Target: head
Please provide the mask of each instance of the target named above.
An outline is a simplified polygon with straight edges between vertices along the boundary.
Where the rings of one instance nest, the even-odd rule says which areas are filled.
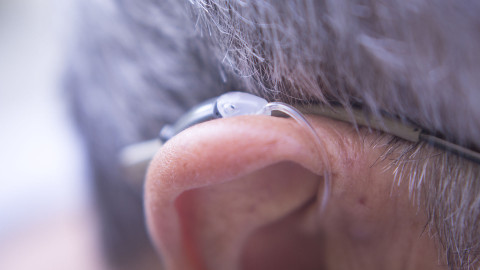
[[[478,146],[480,112],[478,108],[480,56],[477,49],[480,42],[478,13],[480,6],[472,1],[457,3],[442,1],[432,5],[423,1],[364,1],[357,3],[346,1],[141,1],[83,2],[84,26],[80,53],[73,65],[69,83],[76,116],[84,132],[91,155],[95,189],[104,231],[106,253],[114,265],[154,262],[150,240],[167,269],[286,269],[299,268],[368,269],[465,269],[478,267],[480,198],[479,165],[424,143],[412,143],[371,129],[316,116],[306,116],[321,139],[321,148],[293,120],[264,116],[245,116],[211,121],[191,128],[171,139],[155,156],[146,175],[144,197],[141,189],[130,185],[117,159],[119,151],[128,144],[156,137],[162,125],[173,122],[190,107],[208,98],[233,90],[251,92],[268,99],[294,104],[317,103],[342,105],[347,111],[360,104],[364,111],[378,116],[384,112],[400,116],[400,121],[413,122],[434,133],[471,148]],[[331,184],[327,205],[321,208],[326,170],[330,176]]]

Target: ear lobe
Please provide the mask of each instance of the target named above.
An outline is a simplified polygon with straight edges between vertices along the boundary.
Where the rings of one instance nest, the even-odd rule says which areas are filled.
[[[290,239],[277,235],[263,239],[285,239],[285,249],[278,249],[281,257],[288,253],[288,247],[295,246],[296,239],[285,233],[284,226],[296,226],[301,229],[305,224],[304,214],[316,210],[316,195],[322,193],[322,178],[324,169],[308,135],[291,120],[265,116],[247,116],[211,121],[186,130],[165,144],[153,160],[148,171],[145,189],[145,202],[148,227],[155,244],[164,258],[167,269],[239,269],[239,264],[250,265],[249,258],[259,258],[245,249],[253,242],[248,238],[254,235],[262,240],[262,229],[268,226],[277,226],[279,233],[290,237]],[[275,250],[267,240],[262,243],[267,250]],[[275,254],[264,253],[269,256]]]

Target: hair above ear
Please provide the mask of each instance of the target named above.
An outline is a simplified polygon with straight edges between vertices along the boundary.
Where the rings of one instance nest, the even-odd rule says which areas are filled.
[[[410,2],[401,0],[383,2],[373,1],[354,2],[345,0],[332,0],[318,1],[312,0],[292,1],[262,0],[214,0],[210,1],[190,0],[199,31],[204,31],[215,50],[217,59],[231,69],[240,74],[247,88],[260,94],[289,102],[314,100],[326,103],[333,100],[348,108],[352,106],[352,102],[362,102],[372,113],[379,113],[383,110],[413,121],[428,130],[441,132],[447,139],[463,144],[472,144],[480,147],[478,139],[480,132],[480,107],[476,105],[480,97],[478,71],[480,67],[480,54],[477,49],[480,42],[480,35],[478,31],[480,5],[474,1],[437,1],[435,5],[430,5],[425,1]]]

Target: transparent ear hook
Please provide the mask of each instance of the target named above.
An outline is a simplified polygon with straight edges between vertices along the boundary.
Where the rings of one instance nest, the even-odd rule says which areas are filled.
[[[269,103],[264,99],[254,95],[242,92],[231,92],[223,95],[218,98],[215,106],[218,117],[225,118],[242,115],[266,115],[271,116],[273,111],[279,111],[291,117],[306,131],[307,131],[312,139],[318,154],[320,154],[323,163],[322,167],[326,168],[324,176],[324,189],[321,206],[321,210],[323,210],[328,200],[328,196],[330,187],[330,179],[328,158],[326,157],[326,153],[320,148],[323,144],[315,130],[303,114],[293,107],[287,104],[279,102],[273,102]]]
[[[271,102],[269,103],[264,99],[254,95],[242,92],[230,92],[221,96],[217,99],[215,108],[217,116],[220,118],[225,118],[242,115],[266,115],[271,116],[274,111],[281,112],[293,118],[309,135],[312,139],[318,154],[320,154],[323,163],[322,167],[326,168],[324,176],[324,188],[321,206],[321,210],[323,210],[328,200],[330,185],[329,163],[325,151],[321,149],[322,143],[318,135],[310,123],[303,115],[303,114],[293,107],[287,104],[279,102]]]
[[[320,206],[320,211],[323,211],[328,201],[331,183],[330,166],[328,157],[326,155],[326,151],[320,147],[325,146],[315,130],[310,123],[304,116],[302,113],[295,108],[287,104],[279,102],[272,102],[268,103],[264,106],[262,114],[270,115],[274,111],[279,111],[286,114],[295,120],[309,135],[313,140],[316,149],[316,153],[320,156],[324,173],[324,187],[321,205]]]

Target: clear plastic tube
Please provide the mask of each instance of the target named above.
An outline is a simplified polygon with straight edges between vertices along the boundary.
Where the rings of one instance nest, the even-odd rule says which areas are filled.
[[[265,105],[262,110],[258,112],[258,114],[265,115],[270,115],[274,111],[278,111],[282,112],[286,114],[295,120],[309,135],[312,138],[315,145],[316,151],[321,158],[322,164],[324,168],[324,188],[320,207],[320,211],[323,212],[325,208],[329,198],[331,184],[331,180],[330,167],[329,160],[323,148],[325,148],[323,142],[318,135],[315,130],[309,122],[303,115],[302,113],[293,107],[287,104],[279,102],[270,102]]]

